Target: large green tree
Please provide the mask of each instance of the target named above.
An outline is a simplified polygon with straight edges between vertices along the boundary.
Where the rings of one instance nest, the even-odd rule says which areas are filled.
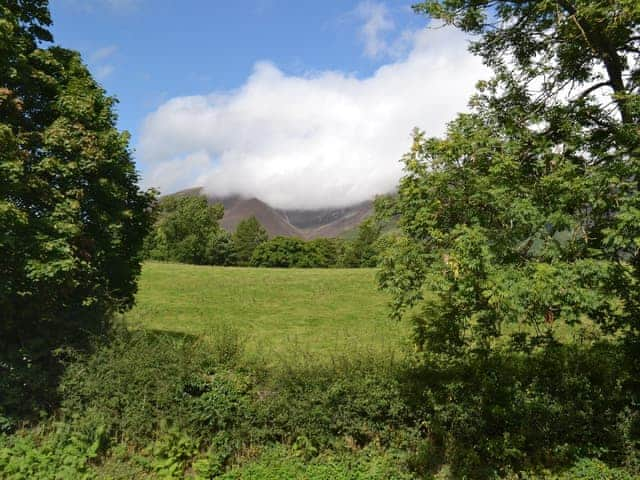
[[[556,342],[563,325],[594,329],[599,334],[619,332],[637,334],[640,327],[640,206],[639,187],[640,173],[638,120],[640,116],[640,4],[634,0],[516,1],[445,0],[421,3],[414,8],[476,35],[472,47],[496,73],[490,81],[482,82],[471,103],[472,111],[453,120],[444,139],[430,138],[417,131],[412,150],[405,157],[406,176],[401,181],[397,202],[402,233],[385,259],[380,282],[393,293],[396,316],[410,310],[414,316],[418,341],[430,351],[455,356],[474,351],[485,351],[505,342],[526,351],[542,343]]]
[[[54,323],[91,305],[126,307],[132,304],[140,267],[137,254],[150,222],[149,207],[152,195],[140,191],[137,174],[128,147],[129,135],[115,129],[114,99],[107,96],[83,64],[78,53],[57,47],[43,48],[39,45],[52,40],[46,28],[50,23],[46,1],[9,1],[0,1],[0,192],[0,274],[3,280],[0,289],[0,308],[4,338],[37,333],[43,324]]]
[[[110,311],[132,306],[140,265],[138,253],[151,222],[149,210],[153,195],[140,191],[138,178],[128,145],[129,135],[116,130],[115,101],[96,83],[76,52],[54,46],[44,47],[53,40],[47,28],[51,23],[46,0],[0,0],[0,351],[8,356],[11,351],[26,362],[33,360],[34,344],[42,353],[50,346],[58,346],[103,323]],[[0,377],[6,381],[19,367],[0,361]]]
[[[158,219],[154,231],[147,240],[146,250],[148,257],[153,259],[174,261],[195,264],[224,265],[235,263],[235,253],[231,237],[219,224],[225,211],[221,203],[210,205],[204,196],[175,195],[162,198],[157,206]]]

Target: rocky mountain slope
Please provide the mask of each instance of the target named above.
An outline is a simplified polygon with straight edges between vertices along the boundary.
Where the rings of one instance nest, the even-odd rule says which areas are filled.
[[[338,237],[354,229],[373,212],[373,204],[371,200],[347,207],[310,210],[301,209],[279,210],[256,198],[244,198],[236,195],[224,197],[208,196],[210,203],[219,202],[224,205],[225,213],[221,223],[226,230],[233,232],[240,221],[254,215],[265,228],[271,237],[277,236],[298,237],[308,239]],[[196,195],[201,194],[202,190],[198,188],[194,188],[178,192],[174,195]]]

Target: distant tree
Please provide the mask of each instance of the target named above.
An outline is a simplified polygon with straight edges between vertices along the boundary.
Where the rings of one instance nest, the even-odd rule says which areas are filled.
[[[175,261],[184,263],[220,265],[230,264],[235,261],[235,254],[230,235],[220,227],[219,222],[225,212],[221,204],[209,205],[205,196],[169,196],[160,200],[158,207],[158,219],[155,230],[148,239],[146,247],[149,257],[153,259]]]
[[[261,244],[255,249],[251,261],[251,265],[262,267],[281,267],[286,268],[290,267],[303,268],[324,268],[338,266],[338,261],[343,241],[338,239],[321,238],[307,241],[298,238],[280,237],[275,238]]]
[[[255,215],[240,221],[233,236],[233,241],[235,248],[238,263],[241,265],[248,265],[256,247],[268,240],[268,233],[255,217]]]
[[[307,252],[305,247],[305,243],[302,239],[285,237],[279,236],[261,244],[254,250],[251,261],[251,266],[264,267],[296,267],[307,266],[306,257]]]
[[[232,235],[225,230],[221,228],[209,237],[207,245],[206,254],[207,263],[212,265],[229,266],[238,265],[237,254],[233,240]]]
[[[336,266],[338,262],[338,257],[342,242],[340,239],[326,238],[318,238],[306,242],[305,247],[305,257],[301,266],[317,268],[324,268]]]
[[[376,244],[382,232],[382,226],[376,217],[372,216],[363,221],[358,228],[358,232],[355,239],[346,243],[342,254],[341,263],[343,266],[352,268],[363,267],[376,267],[378,250]]]

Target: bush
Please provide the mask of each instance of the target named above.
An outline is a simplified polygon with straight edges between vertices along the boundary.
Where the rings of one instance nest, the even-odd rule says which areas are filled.
[[[457,363],[427,362],[422,371],[413,373],[422,385],[414,384],[413,402],[422,412],[432,447],[440,450],[445,463],[449,463],[456,475],[482,479],[538,466],[556,467],[569,464],[577,457],[598,457],[620,464],[633,453],[633,447],[629,448],[627,421],[636,422],[634,441],[638,441],[638,416],[628,416],[627,408],[634,404],[634,393],[626,386],[629,376],[622,349],[611,345],[597,345],[591,348],[555,346],[533,355],[503,351],[489,356],[472,357]]]
[[[266,451],[257,461],[249,463],[245,466],[233,469],[220,478],[225,480],[244,479],[254,479],[258,480],[281,479],[320,480],[330,479],[341,480],[407,480],[416,478],[402,467],[403,458],[395,452],[387,452],[371,449],[362,452],[338,455],[327,455],[307,462],[295,452],[281,447],[275,447]]]
[[[415,420],[404,399],[397,375],[398,366],[391,361],[387,364],[368,356],[354,358],[334,358],[330,364],[309,363],[284,366],[273,369],[261,383],[258,401],[254,403],[252,415],[254,419],[255,433],[260,435],[261,441],[273,441],[291,444],[301,439],[307,439],[312,447],[319,451],[347,444],[359,448],[374,442],[388,446],[396,439],[398,432],[411,427]]]
[[[611,471],[612,478],[625,473],[595,461],[626,466],[628,472],[637,473],[640,429],[632,356],[617,345],[554,346],[533,355],[498,349],[488,356],[474,356],[458,362],[440,362],[437,356],[417,364],[366,354],[352,354],[321,361],[302,356],[266,368],[263,360],[242,357],[242,339],[232,329],[224,328],[204,338],[155,332],[116,332],[110,344],[97,347],[92,355],[81,355],[69,365],[60,388],[62,400],[61,422],[47,422],[30,433],[1,438],[0,471],[27,472],[42,479],[71,465],[79,472],[93,472],[102,461],[113,471],[142,472],[179,479],[189,471],[207,478],[227,472],[228,476],[287,471],[296,476],[327,471],[328,465],[345,465],[334,472],[339,476],[352,469],[374,475],[366,469],[392,458],[398,462],[389,475],[411,472],[428,479],[446,464],[453,478],[537,478],[521,472],[559,471],[586,457],[558,478],[589,478],[589,472]],[[273,447],[280,452],[280,464],[262,457],[254,464],[251,460]],[[64,462],[52,457],[57,450],[73,457]],[[235,463],[247,466],[229,470]]]
[[[3,478],[9,480],[49,480],[53,478],[92,478],[90,463],[102,453],[105,441],[105,429],[100,427],[90,432],[83,432],[73,428],[69,424],[55,423],[48,435],[40,435],[33,433],[5,438],[0,437],[0,472]]]
[[[98,347],[92,355],[84,356],[69,366],[61,382],[62,412],[68,418],[80,411],[104,419],[111,434],[139,445],[144,445],[166,426],[186,427],[190,422],[187,401],[192,392],[199,392],[205,376],[215,372],[215,353],[202,341],[195,338],[164,333],[122,331],[117,334],[108,345]]]

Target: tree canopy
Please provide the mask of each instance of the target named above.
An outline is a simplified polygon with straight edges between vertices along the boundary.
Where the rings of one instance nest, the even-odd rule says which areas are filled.
[[[268,240],[268,233],[255,217],[254,216],[241,220],[237,226],[233,238],[234,245],[238,262],[243,265],[247,265],[251,259],[253,253],[257,246]]]
[[[133,303],[140,271],[140,249],[151,224],[151,205],[155,194],[142,191],[129,147],[129,135],[116,129],[115,99],[108,96],[92,77],[78,53],[55,46],[44,47],[53,40],[47,28],[51,23],[47,2],[42,0],[0,0],[0,416],[35,410],[52,405],[60,363],[54,352],[85,345],[91,333],[103,332],[109,324],[113,312],[129,308]]]
[[[494,78],[481,84],[471,103],[472,111],[452,121],[444,138],[428,138],[422,131],[415,134],[413,147],[404,159],[406,174],[400,183],[397,205],[402,233],[384,260],[381,284],[393,293],[395,316],[413,311],[418,343],[431,352],[457,356],[465,352],[484,351],[506,343],[523,351],[556,341],[563,324],[597,331],[597,336],[621,332],[638,334],[640,261],[639,133],[639,6],[637,2],[574,1],[500,1],[450,0],[421,3],[415,9],[479,35],[471,47],[495,70]],[[599,90],[609,86],[609,95]]]
[[[209,204],[206,197],[202,196],[169,196],[161,199],[157,207],[158,218],[155,229],[149,238],[145,249],[148,257],[152,259],[174,261],[193,264],[216,265],[231,264],[235,262],[235,253],[230,235],[222,229],[219,223],[223,216],[224,210],[222,204]]]
[[[545,100],[558,100],[567,95],[557,95],[564,92],[578,105],[598,89],[606,88],[613,92],[612,104],[623,123],[630,125],[638,121],[637,95],[640,78],[640,7],[636,0],[530,0],[522,1],[500,0],[431,0],[414,5],[415,10],[479,36],[470,49],[481,56],[487,64],[499,73],[509,70],[524,85],[531,86],[530,81],[537,77],[541,85],[537,89]],[[598,112],[605,117],[613,115],[611,108],[605,107]]]
[[[140,268],[138,252],[150,223],[149,207],[153,195],[140,191],[138,178],[128,145],[129,135],[116,129],[115,101],[94,81],[78,53],[55,46],[44,48],[40,44],[53,41],[46,27],[51,24],[46,1],[0,1],[0,275],[3,280],[0,285],[1,338],[16,341],[27,335],[39,335],[48,323],[60,329],[60,322],[78,321],[82,312],[90,307],[100,310],[129,307],[132,303]]]

